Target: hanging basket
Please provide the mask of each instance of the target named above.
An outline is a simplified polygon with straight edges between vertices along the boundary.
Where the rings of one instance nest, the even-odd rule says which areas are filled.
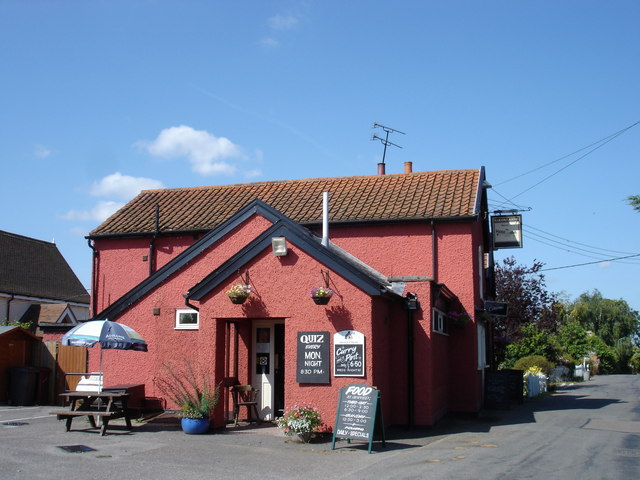
[[[327,305],[334,293],[328,286],[324,287],[317,287],[312,289],[310,293],[313,300],[317,305]]]
[[[235,304],[242,304],[247,300],[248,296],[249,295],[229,295],[229,297],[232,303]]]
[[[312,298],[315,304],[320,305],[327,305],[329,302],[331,298],[331,296],[312,296]]]
[[[226,293],[230,299],[232,303],[236,304],[240,304],[244,303],[249,296],[251,292],[251,286],[248,284],[238,284],[231,287]]]

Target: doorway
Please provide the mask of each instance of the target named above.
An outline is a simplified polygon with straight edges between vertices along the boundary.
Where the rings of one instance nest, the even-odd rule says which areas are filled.
[[[253,349],[253,384],[259,389],[258,398],[258,409],[262,420],[273,420],[284,413],[284,387],[285,369],[284,346],[284,321],[270,320],[255,320],[252,327]]]

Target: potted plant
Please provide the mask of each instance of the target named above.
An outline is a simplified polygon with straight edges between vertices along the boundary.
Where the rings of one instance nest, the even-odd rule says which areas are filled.
[[[317,305],[327,305],[334,293],[330,288],[326,287],[317,287],[312,289],[310,293],[313,300]]]
[[[186,434],[200,434],[209,430],[211,415],[219,400],[220,389],[218,385],[214,386],[210,381],[207,374],[195,371],[190,363],[185,362],[181,369],[165,365],[165,376],[155,379],[156,384],[163,394],[180,407],[181,426]]]
[[[236,304],[240,304],[244,303],[251,293],[251,286],[247,284],[236,284],[231,287],[226,293],[230,299],[232,303]]]
[[[296,436],[305,443],[309,443],[313,434],[323,423],[320,414],[316,408],[310,405],[305,404],[295,406],[288,411],[281,417],[276,418],[276,423],[278,427],[282,429],[287,436]]]

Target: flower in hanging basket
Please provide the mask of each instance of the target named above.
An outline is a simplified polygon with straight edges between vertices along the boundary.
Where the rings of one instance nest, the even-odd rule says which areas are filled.
[[[243,303],[248,298],[251,293],[251,286],[246,284],[236,284],[229,289],[226,293],[232,302],[232,303],[239,304]]]
[[[312,297],[329,297],[333,296],[334,292],[330,288],[324,287],[319,287],[312,289],[310,293]]]
[[[454,328],[464,328],[471,320],[468,314],[464,312],[452,311],[448,313],[449,320]]]
[[[326,305],[334,294],[333,290],[327,287],[317,287],[312,289],[310,293],[313,300],[316,304],[321,305]]]

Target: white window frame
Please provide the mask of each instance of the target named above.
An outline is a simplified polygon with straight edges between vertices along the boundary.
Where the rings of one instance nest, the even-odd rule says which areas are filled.
[[[199,329],[199,313],[197,310],[186,308],[181,308],[177,309],[176,308],[175,327],[176,330],[195,330]],[[196,314],[196,323],[181,323],[180,320],[183,314]]]
[[[448,335],[448,323],[446,314],[437,308],[432,308],[432,331],[444,335]]]
[[[487,329],[483,321],[478,321],[477,326],[478,357],[478,370],[482,370],[488,367],[487,357],[486,340]]]

